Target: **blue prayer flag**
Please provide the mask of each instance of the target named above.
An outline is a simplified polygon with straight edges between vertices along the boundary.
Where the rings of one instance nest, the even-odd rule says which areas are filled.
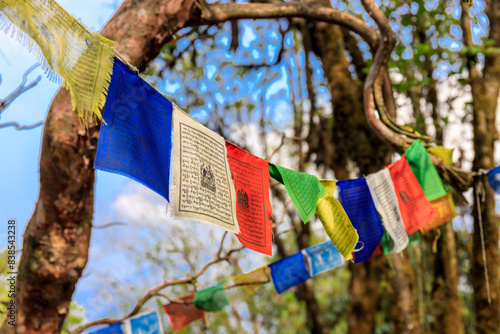
[[[95,163],[95,168],[129,177],[145,185],[169,200],[169,175],[171,144],[172,114],[172,103],[169,101],[120,61],[115,59],[111,80],[103,113],[104,121],[101,125]]]
[[[299,252],[295,254],[284,258],[276,262],[269,264],[272,278],[275,288],[279,294],[291,287],[295,286],[306,281],[311,277],[306,267],[302,253]]]
[[[151,312],[142,314],[133,318],[129,319],[130,323],[130,334],[161,334],[163,333],[158,313],[159,312],[153,311]]]
[[[500,194],[500,166],[498,166],[488,171],[488,180],[489,186],[493,189],[495,193]]]
[[[352,224],[357,231],[359,236],[359,240],[354,253],[354,263],[362,262],[370,258],[377,247],[384,233],[383,227],[380,218],[376,209],[372,198],[365,178],[337,181],[340,188],[340,194],[344,208]]]
[[[329,270],[342,265],[345,263],[345,259],[330,240],[321,244],[310,247],[303,250],[304,256],[308,263],[311,275],[314,276],[318,274]]]
[[[96,331],[91,332],[88,334],[123,334],[121,327],[121,323],[116,323],[114,324],[98,330]]]

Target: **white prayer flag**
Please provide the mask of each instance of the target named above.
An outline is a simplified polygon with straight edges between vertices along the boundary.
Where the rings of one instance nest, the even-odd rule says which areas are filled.
[[[171,205],[174,217],[181,218],[213,224],[230,232],[239,233],[239,228],[236,216],[235,191],[228,162],[225,140],[220,136],[198,122],[173,104],[173,129],[174,133],[173,156],[173,185],[170,190]]]
[[[376,173],[366,176],[367,183],[376,208],[381,216],[384,226],[388,233],[395,243],[395,251],[398,253],[405,249],[409,241],[401,215],[396,194],[389,171],[388,169],[383,169]]]

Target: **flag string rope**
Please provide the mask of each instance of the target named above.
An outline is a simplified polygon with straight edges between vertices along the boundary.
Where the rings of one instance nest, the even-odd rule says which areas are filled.
[[[477,179],[475,186],[475,191],[477,207],[478,215],[478,220],[480,232],[481,243],[482,253],[482,257],[484,264],[484,270],[488,301],[489,305],[491,305],[491,297],[489,281],[485,247],[484,234],[482,219],[481,207],[480,202],[485,200],[485,196],[484,187],[482,182],[481,177],[484,173],[484,172],[480,170]],[[481,193],[481,199],[479,196]]]

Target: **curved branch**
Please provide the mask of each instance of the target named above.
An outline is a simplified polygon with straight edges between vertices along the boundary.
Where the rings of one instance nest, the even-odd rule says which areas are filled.
[[[216,23],[239,19],[259,19],[282,18],[299,17],[312,20],[333,23],[348,28],[361,36],[368,44],[372,50],[376,49],[379,43],[379,37],[376,31],[364,21],[350,14],[334,9],[309,2],[291,3],[241,3],[213,4],[207,5],[206,9],[201,12],[201,24]]]
[[[161,290],[169,286],[193,283],[196,280],[211,266],[223,261],[228,261],[233,253],[238,252],[245,248],[244,246],[232,249],[223,256],[221,256],[223,245],[226,236],[226,232],[221,241],[220,247],[215,258],[204,264],[202,268],[198,272],[191,276],[185,278],[166,281],[150,289],[137,303],[131,312],[119,319],[113,319],[105,318],[96,320],[88,323],[77,328],[73,331],[73,334],[78,334],[87,329],[97,325],[104,324],[112,325],[113,324],[124,321],[126,319],[138,314],[142,306],[150,299],[155,296],[161,296],[170,301],[173,300],[165,295],[160,293]]]
[[[44,121],[40,121],[31,125],[20,125],[19,123],[15,122],[8,122],[0,124],[0,128],[8,127],[10,126],[14,126],[16,130],[28,130],[33,129],[39,126],[43,125]]]

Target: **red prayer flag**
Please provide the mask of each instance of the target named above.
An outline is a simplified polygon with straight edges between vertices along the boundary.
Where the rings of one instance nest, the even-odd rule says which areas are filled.
[[[236,235],[240,242],[249,249],[268,255],[272,255],[272,223],[270,219],[272,211],[269,195],[269,171],[268,162],[255,156],[231,143],[226,141],[227,154],[228,160],[234,183],[237,199],[236,208],[237,218],[240,229],[240,233]]]
[[[385,168],[388,168],[391,176],[398,200],[401,214],[407,234],[410,235],[429,223],[435,216],[435,212],[432,207],[430,202],[425,196],[424,192],[417,179],[412,171],[410,166],[404,155],[401,159]]]
[[[163,305],[164,310],[168,314],[170,321],[172,327],[175,332],[179,331],[194,321],[200,319],[204,317],[204,311],[197,308],[193,302],[195,295],[194,293],[180,298],[179,300],[187,303],[171,303],[167,305]]]

